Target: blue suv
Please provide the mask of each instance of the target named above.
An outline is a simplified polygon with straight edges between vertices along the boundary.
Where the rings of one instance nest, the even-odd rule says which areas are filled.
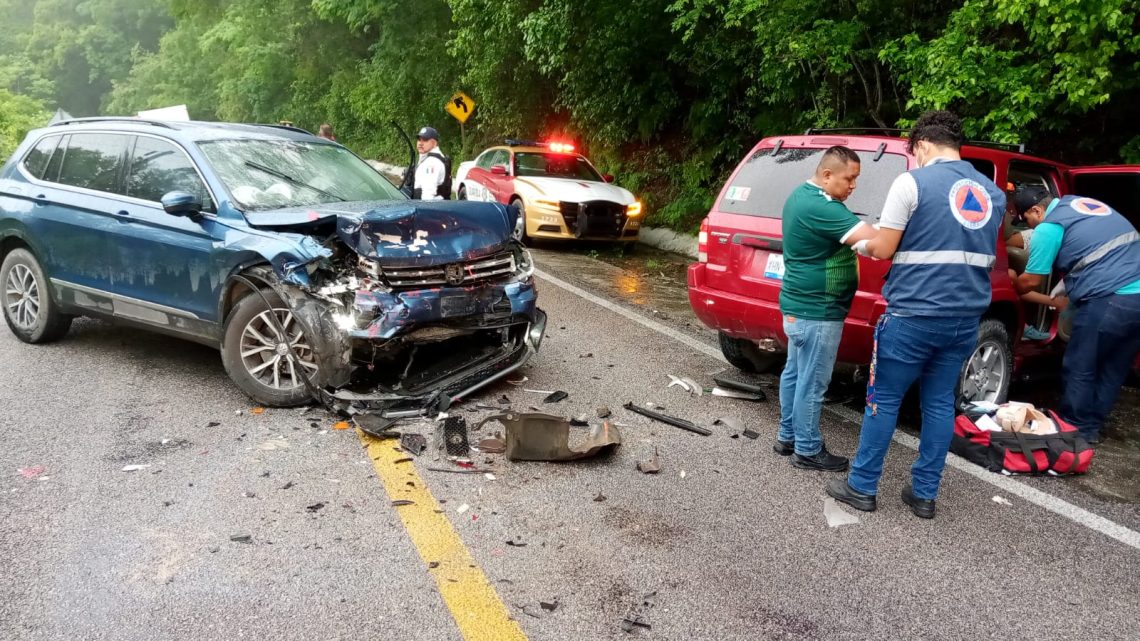
[[[105,118],[71,120],[31,132],[0,171],[0,305],[9,328],[22,342],[41,343],[63,338],[76,315],[102,318],[215,346],[231,379],[257,403],[288,407],[316,399],[345,411],[379,411],[390,417],[437,410],[522,366],[540,346],[546,315],[537,308],[531,256],[512,236],[517,211],[494,203],[408,200],[384,178],[346,148],[291,127]]]

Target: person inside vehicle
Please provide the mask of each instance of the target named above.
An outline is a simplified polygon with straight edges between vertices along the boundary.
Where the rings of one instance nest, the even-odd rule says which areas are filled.
[[[419,154],[419,160],[414,174],[413,191],[413,199],[422,200],[442,200],[448,197],[441,188],[448,180],[446,162],[443,155],[439,150],[439,135],[436,129],[426,125],[417,133],[417,150]]]
[[[1035,291],[1055,269],[1064,274],[1065,289],[1074,309],[1072,330],[1062,364],[1063,390],[1060,412],[1062,418],[1077,427],[1088,442],[1094,445],[1102,441],[1104,424],[1140,350],[1140,234],[1126,218],[1101,201],[1073,195],[1056,198],[1042,187],[1026,186],[1014,193],[1014,206],[1034,231],[1027,268],[1013,283],[1020,293]]]
[[[996,261],[996,248],[1006,209],[1006,193],[959,156],[964,137],[959,117],[947,111],[932,111],[921,114],[909,135],[909,148],[920,166],[896,178],[888,193],[876,235],[854,245],[859,254],[893,261],[882,292],[888,304],[877,325],[859,446],[846,479],[836,479],[825,488],[829,495],[862,511],[876,510],[878,486],[904,395],[915,381],[919,381],[922,418],[919,455],[912,468],[912,482],[902,490],[902,500],[919,518],[934,518],[937,496],[954,427],[956,388],[963,365],[975,348],[981,319],[991,301],[990,273]]]
[[[787,357],[780,384],[781,419],[774,449],[778,454],[791,457],[791,464],[798,468],[822,471],[842,471],[848,469],[849,459],[828,452],[822,439],[819,423],[823,400],[836,360],[844,323],[858,285],[857,257],[849,247],[873,234],[873,230],[843,204],[855,189],[861,166],[859,155],[845,146],[834,146],[824,152],[812,178],[793,191],[783,206],[782,231],[785,270],[779,299],[784,331],[788,338]]]
[[[1024,272],[1027,262],[1033,232],[1032,228],[1024,228],[1025,222],[1017,213],[1010,198],[1009,212],[1004,227],[1005,231],[1007,252],[1010,267],[1008,273],[1011,281],[1015,281],[1020,273]],[[1062,314],[1068,306],[1068,298],[1062,294],[1052,295],[1035,290],[1020,295],[1020,299],[1025,303],[1041,306]],[[1040,329],[1032,323],[1027,323],[1023,328],[1022,340],[1033,341],[1049,340],[1052,334]],[[1007,192],[1015,191],[1011,183],[1007,188]]]
[[[336,138],[333,132],[332,126],[328,123],[324,123],[320,125],[318,132],[317,137],[332,141],[336,142]]]

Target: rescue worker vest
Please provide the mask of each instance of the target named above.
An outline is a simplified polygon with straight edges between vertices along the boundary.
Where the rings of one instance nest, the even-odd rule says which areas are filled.
[[[1101,201],[1077,196],[1064,196],[1047,216],[1045,222],[1061,225],[1065,231],[1055,262],[1056,268],[1063,274],[1066,291],[1071,300],[1079,302],[1110,295],[1119,289],[1140,279],[1140,234],[1126,218]]]
[[[932,164],[910,171],[917,186],[918,204],[905,229],[889,270],[883,292],[888,304],[886,311],[903,315],[968,317],[983,315],[991,301],[990,273],[996,260],[996,245],[1006,206],[1006,195],[967,161],[937,160]]]

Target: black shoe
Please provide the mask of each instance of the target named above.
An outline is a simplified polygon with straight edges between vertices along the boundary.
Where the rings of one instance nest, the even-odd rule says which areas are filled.
[[[915,496],[911,485],[907,485],[902,491],[901,497],[903,502],[910,507],[913,513],[920,518],[931,519],[935,518],[936,501],[932,499],[922,499]]]
[[[794,441],[782,441],[777,439],[773,447],[774,452],[782,456],[789,456],[794,454]]]
[[[1101,444],[1104,440],[1104,436],[1100,434],[1090,436],[1082,434],[1086,442],[1090,445],[1097,445]]]
[[[845,478],[841,479],[834,479],[829,482],[826,487],[827,494],[838,501],[845,503],[858,510],[868,512],[876,511],[877,503],[875,495],[867,495],[859,493],[852,489]]]
[[[817,454],[810,456],[805,456],[798,454],[793,454],[791,464],[797,468],[820,471],[844,471],[848,469],[849,459],[831,454],[823,446]]]

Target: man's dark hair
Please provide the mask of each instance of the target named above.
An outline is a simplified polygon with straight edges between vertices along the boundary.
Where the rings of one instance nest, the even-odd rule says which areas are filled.
[[[961,120],[951,112],[942,110],[924,112],[915,123],[909,134],[908,152],[913,153],[915,145],[920,141],[926,141],[940,146],[958,149],[965,143]]]
[[[837,145],[829,148],[824,152],[817,167],[817,171],[827,166],[835,167],[840,166],[844,167],[849,163],[860,164],[860,159],[856,152],[845,146]]]
[[[1026,211],[1031,208],[1038,205],[1045,206],[1054,199],[1052,193],[1045,187],[1041,185],[1023,185],[1016,189],[1013,195],[1012,200],[1018,219],[1023,219]]]

